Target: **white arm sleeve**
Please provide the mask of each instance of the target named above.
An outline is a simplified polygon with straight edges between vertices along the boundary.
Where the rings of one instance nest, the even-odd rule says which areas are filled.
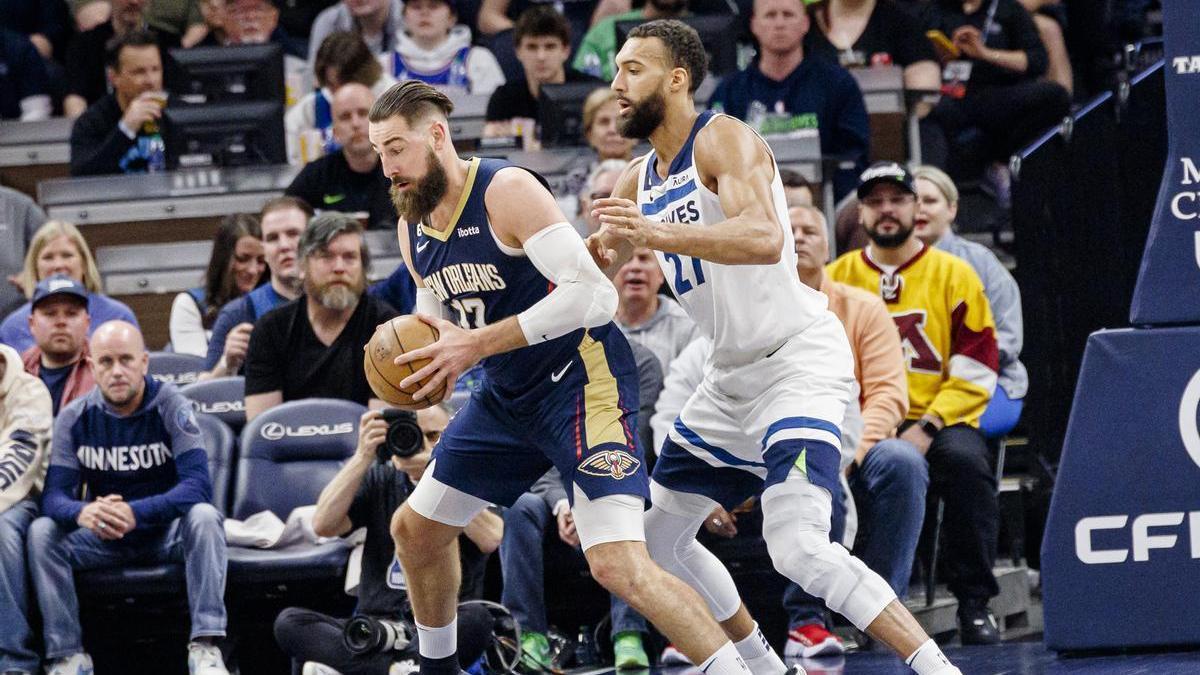
[[[581,327],[589,328],[603,325],[611,320],[617,308],[618,296],[613,284],[596,265],[579,235],[568,222],[560,222],[541,230],[525,241],[523,249],[532,264],[556,286],[550,294],[517,316],[518,322],[529,345],[536,344],[560,337]]]
[[[445,306],[439,301],[431,289],[424,287],[418,287],[416,290],[414,310],[417,313],[424,314],[439,318],[446,318]]]

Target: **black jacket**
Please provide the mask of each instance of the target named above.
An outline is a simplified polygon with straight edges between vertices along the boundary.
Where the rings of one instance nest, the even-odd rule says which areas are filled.
[[[113,94],[106,94],[82,114],[74,123],[70,138],[71,153],[70,160],[70,173],[74,176],[113,174],[123,173],[120,167],[121,158],[136,144],[136,139],[131,139],[117,126],[123,114]]]

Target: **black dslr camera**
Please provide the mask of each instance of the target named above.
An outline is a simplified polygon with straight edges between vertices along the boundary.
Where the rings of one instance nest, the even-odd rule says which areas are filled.
[[[343,630],[343,641],[346,648],[355,656],[405,650],[413,640],[412,630],[403,622],[378,619],[359,615],[348,621]]]
[[[424,448],[424,434],[417,422],[415,413],[403,410],[389,408],[381,411],[381,418],[388,422],[388,428],[384,442],[377,449],[377,458],[384,463],[394,457],[405,459],[418,453]]]

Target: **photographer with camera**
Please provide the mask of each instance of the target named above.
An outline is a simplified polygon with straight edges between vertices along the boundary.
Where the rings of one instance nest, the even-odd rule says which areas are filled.
[[[361,415],[357,450],[320,495],[312,525],[319,536],[346,536],[360,528],[366,529],[357,605],[352,619],[340,619],[298,607],[287,608],[277,617],[273,630],[282,650],[304,666],[302,675],[406,675],[417,670],[418,654],[415,627],[404,615],[407,596],[404,578],[395,554],[389,527],[392,516],[409,495],[430,461],[432,450],[449,420],[448,410],[442,404],[414,413],[399,410],[369,411]],[[497,515],[486,509],[469,524],[460,540],[464,596],[472,589],[480,589],[487,557],[499,547],[504,523]],[[471,665],[491,643],[493,617],[478,605],[461,608],[458,626],[459,654],[463,667]]]

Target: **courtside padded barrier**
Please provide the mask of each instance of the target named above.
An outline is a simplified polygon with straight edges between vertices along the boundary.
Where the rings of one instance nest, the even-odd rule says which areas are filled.
[[[1196,21],[1194,0],[1163,0],[1166,93],[1169,146],[1167,163],[1131,309],[1130,323],[1147,327],[1093,333],[1088,340],[1068,426],[1042,548],[1042,571],[1046,645],[1055,650],[1089,650],[1200,644],[1200,621],[1196,621],[1196,598],[1200,596],[1200,437],[1197,415],[1200,398],[1200,246],[1200,135],[1195,127],[1194,102],[1200,99],[1200,22]]]
[[[174,383],[179,386],[196,382],[198,377],[204,370],[204,359],[198,356],[171,352],[150,352],[149,357],[149,375],[157,381]]]
[[[343,400],[314,398],[285,403],[264,412],[247,425],[242,433],[231,517],[243,520],[256,513],[269,510],[285,521],[294,508],[315,504],[321,492],[356,448],[359,416],[366,410],[362,405]],[[266,550],[233,547],[229,549],[230,582],[270,584],[292,581],[342,578],[351,549],[342,539],[318,545],[302,543],[280,549]]]
[[[1168,157],[1131,307],[1130,323],[1134,325],[1150,325],[1200,323],[1200,235],[1200,128],[1197,124],[1196,102],[1200,100],[1200,23],[1197,19],[1195,0],[1162,0],[1163,18],[1168,139]]]
[[[1200,434],[1197,430],[1197,405],[1200,401],[1200,327],[1129,329],[1097,332],[1088,340],[1041,551],[1046,645],[1055,650],[1121,649],[1131,647],[1200,644],[1200,621],[1196,620],[1196,600],[1200,595]]]

